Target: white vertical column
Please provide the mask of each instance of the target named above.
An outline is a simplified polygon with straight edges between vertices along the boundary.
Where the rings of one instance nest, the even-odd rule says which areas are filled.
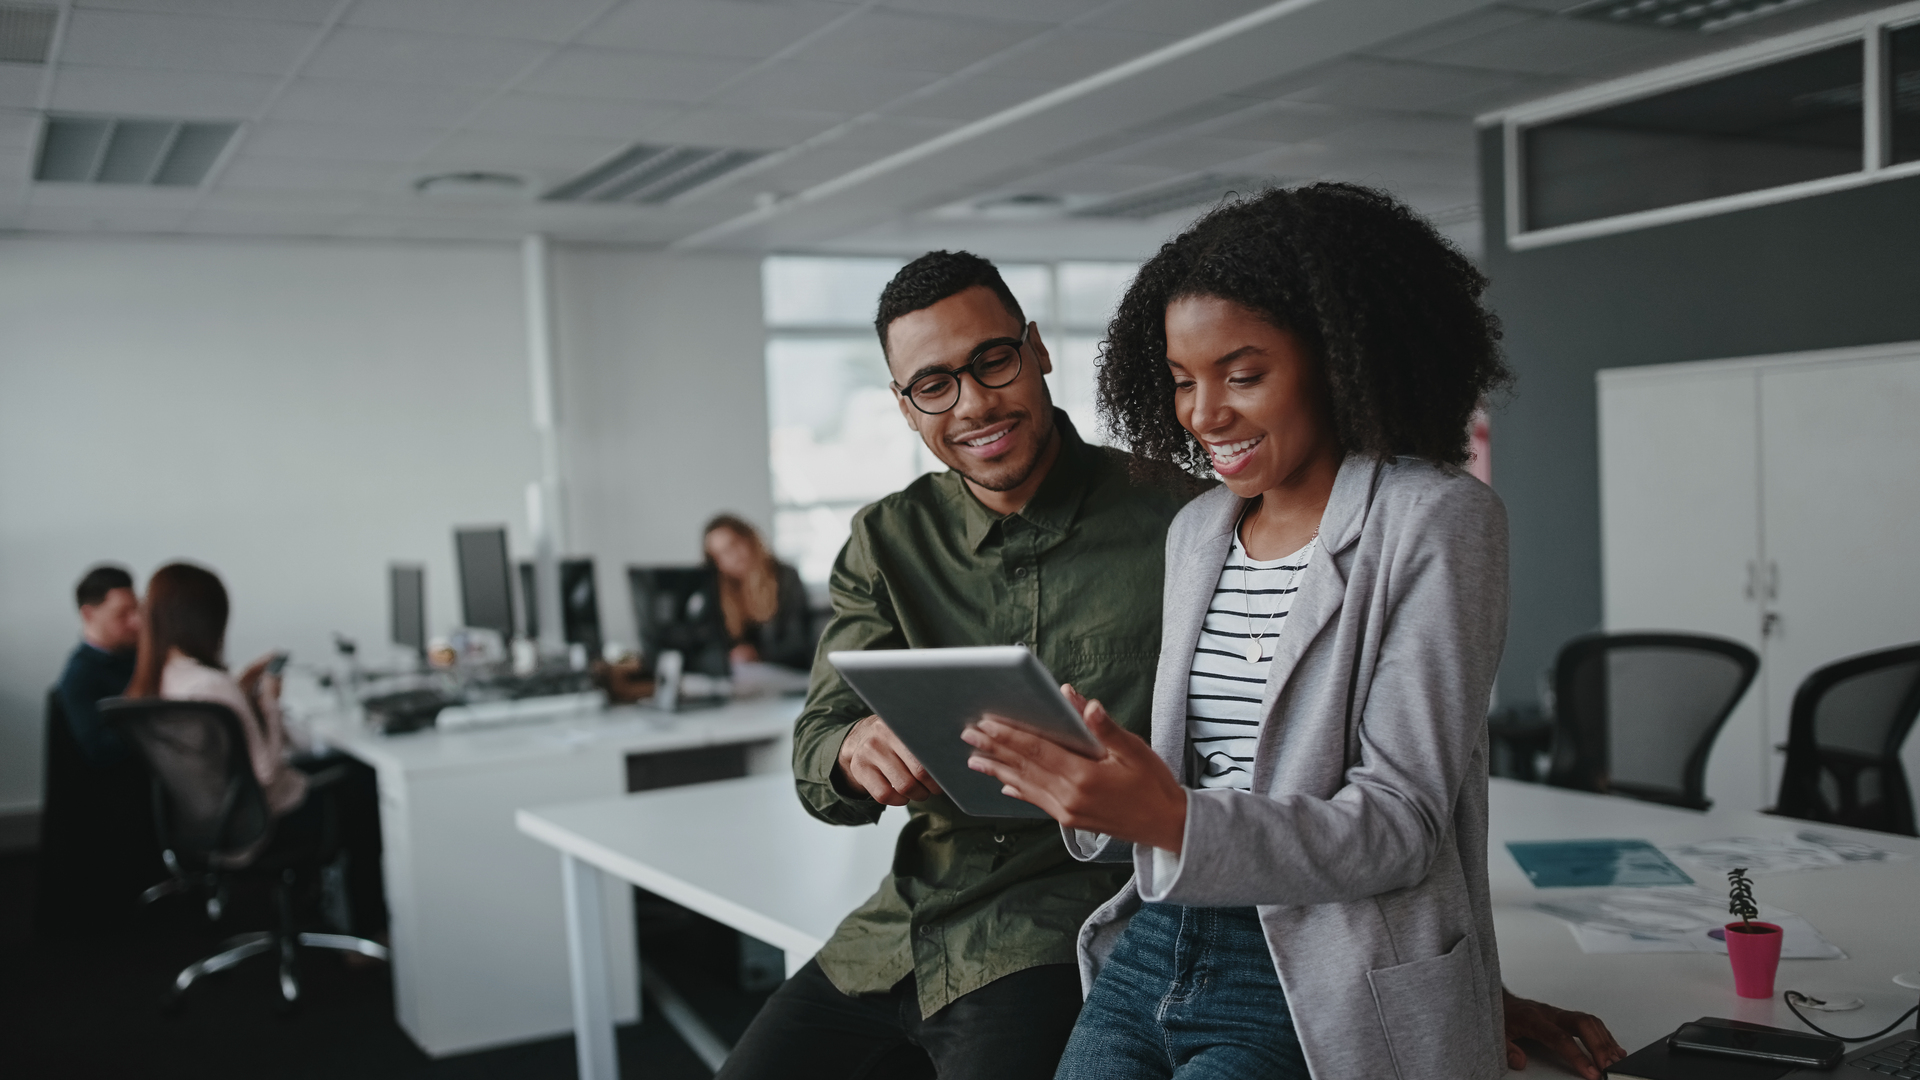
[[[523,264],[532,422],[538,442],[541,459],[540,479],[527,487],[528,528],[534,542],[538,639],[542,652],[557,653],[565,651],[558,559],[566,541],[553,357],[552,293],[547,239],[538,234],[527,236],[523,243]]]

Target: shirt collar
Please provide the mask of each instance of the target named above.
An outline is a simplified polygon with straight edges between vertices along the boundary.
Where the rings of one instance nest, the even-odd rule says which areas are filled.
[[[1061,441],[1060,451],[1042,484],[1027,504],[1013,514],[1043,531],[1062,538],[1069,531],[1081,505],[1099,452],[1085,443],[1064,411],[1056,408],[1054,412],[1055,430]],[[977,553],[1003,518],[984,507],[956,472],[959,506],[963,521],[965,539],[973,552]]]

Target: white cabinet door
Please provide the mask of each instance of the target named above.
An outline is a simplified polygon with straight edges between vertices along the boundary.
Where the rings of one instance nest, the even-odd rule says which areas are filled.
[[[1608,632],[1647,630],[1692,632],[1729,638],[1759,649],[1759,613],[1748,587],[1748,568],[1758,559],[1760,518],[1757,446],[1757,375],[1751,368],[1664,366],[1603,371],[1598,377],[1604,612]],[[1708,767],[1705,789],[1718,808],[1750,810],[1772,802],[1765,780],[1767,745],[1758,686],[1749,690],[1718,736]]]
[[[1760,382],[1764,546],[1775,586],[1762,676],[1767,686],[1769,740],[1785,742],[1793,692],[1812,670],[1843,657],[1920,640],[1920,378],[1920,348],[1907,354],[1761,369]],[[1905,755],[1909,777],[1920,781],[1920,740],[1909,739]],[[1776,782],[1781,758],[1770,756],[1770,774]]]

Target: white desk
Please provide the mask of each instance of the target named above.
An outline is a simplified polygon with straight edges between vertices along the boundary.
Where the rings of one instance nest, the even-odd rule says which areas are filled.
[[[728,744],[750,744],[748,771],[788,771],[786,747],[800,700],[771,698],[673,714],[631,707],[587,711],[523,725],[385,736],[364,730],[356,712],[298,710],[295,717],[321,741],[371,765],[378,777],[396,1012],[400,1024],[429,1055],[440,1056],[564,1033],[571,1025],[563,890],[553,873],[551,853],[514,829],[513,813],[522,807],[576,799],[605,799],[625,793],[627,756]],[[630,889],[609,880],[601,897],[613,1018],[637,1016],[637,976]]]
[[[835,828],[805,815],[786,776],[772,775],[519,812],[520,831],[560,850],[567,884],[580,1073],[583,1080],[615,1079],[613,990],[608,971],[632,947],[595,934],[603,923],[594,910],[605,877],[632,882],[785,950],[789,974],[804,963],[887,874],[901,816],[891,814],[876,828]],[[1629,1052],[1658,1039],[1686,1020],[1709,1014],[1797,1029],[1799,1025],[1780,1001],[1750,1001],[1736,996],[1725,957],[1699,954],[1584,955],[1563,923],[1526,905],[1561,890],[1535,890],[1503,846],[1510,840],[1625,838],[1664,844],[1792,831],[1807,824],[1748,812],[1694,812],[1498,779],[1491,781],[1489,873],[1504,984],[1520,995],[1600,1015]],[[1892,975],[1920,968],[1920,939],[1911,932],[1912,897],[1920,896],[1920,840],[1814,825],[1915,857],[1907,861],[1766,876],[1756,880],[1761,900],[1806,916],[1848,960],[1783,960],[1776,986],[1860,997],[1868,1004],[1861,1011],[1827,1015],[1829,1028],[1861,1035],[1883,1026],[1913,1003],[1914,993],[1892,985]],[[1559,1069],[1532,1062],[1523,1076],[1566,1076]]]
[[[1491,782],[1489,874],[1503,981],[1516,994],[1600,1015],[1629,1053],[1666,1035],[1682,1022],[1709,1015],[1801,1030],[1777,992],[1790,989],[1862,998],[1867,1006],[1853,1013],[1813,1014],[1824,1027],[1847,1034],[1865,1034],[1883,1027],[1915,1002],[1915,993],[1891,984],[1894,974],[1920,969],[1920,937],[1911,926],[1920,891],[1920,840],[1734,811],[1690,812],[1634,801],[1496,779]],[[1773,1000],[1755,1001],[1736,996],[1725,956],[1700,954],[1583,955],[1563,922],[1525,906],[1536,899],[1570,890],[1533,888],[1503,845],[1508,841],[1591,838],[1645,839],[1659,846],[1736,836],[1773,835],[1809,827],[1914,856],[1911,860],[1756,877],[1758,899],[1805,916],[1826,938],[1848,953],[1846,960],[1782,960]],[[1725,883],[1695,875],[1700,886],[1720,892]],[[1528,1074],[1565,1076],[1557,1071],[1531,1067]]]

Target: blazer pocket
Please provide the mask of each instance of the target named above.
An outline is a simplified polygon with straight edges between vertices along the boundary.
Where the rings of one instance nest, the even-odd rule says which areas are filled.
[[[1367,976],[1398,1076],[1403,1080],[1437,1080],[1478,1076],[1485,1072],[1490,1036],[1487,997],[1475,935],[1467,934],[1446,954],[1369,972]]]

